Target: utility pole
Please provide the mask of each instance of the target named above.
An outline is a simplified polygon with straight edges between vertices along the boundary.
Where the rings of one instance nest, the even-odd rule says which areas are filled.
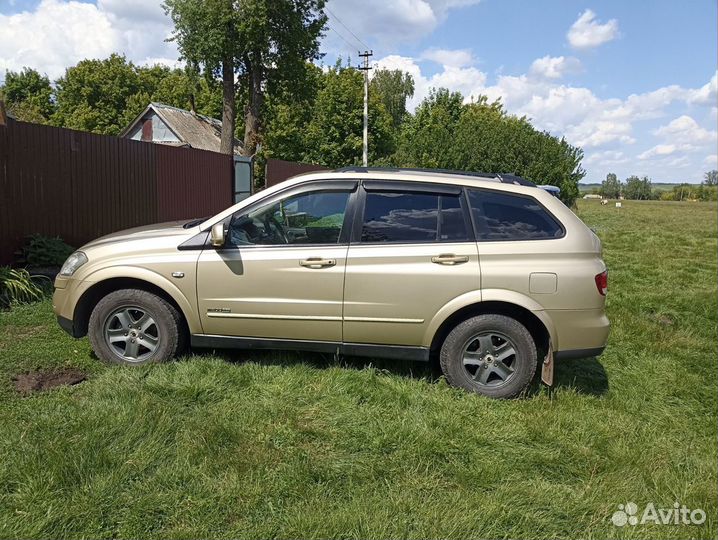
[[[369,65],[369,58],[373,55],[373,51],[366,51],[365,49],[364,53],[358,53],[358,56],[364,58],[363,66],[358,66],[358,69],[364,71],[364,101],[363,124],[363,160],[362,162],[364,167],[368,167],[368,92],[369,80],[368,73],[371,68]]]

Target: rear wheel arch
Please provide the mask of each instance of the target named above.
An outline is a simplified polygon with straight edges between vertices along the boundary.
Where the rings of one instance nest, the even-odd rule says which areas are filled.
[[[151,282],[136,278],[122,277],[118,278],[109,278],[98,282],[84,292],[76,304],[73,316],[73,322],[76,335],[83,336],[87,334],[90,315],[101,299],[113,292],[123,289],[138,289],[154,294],[172,305],[182,316],[183,329],[188,335],[190,330],[189,326],[190,320],[186,311],[172,295],[159,286]]]
[[[438,355],[444,340],[454,328],[463,322],[475,316],[491,314],[502,315],[509,317],[520,323],[529,331],[540,354],[545,354],[551,339],[551,334],[545,323],[532,311],[522,306],[513,303],[500,301],[484,301],[467,305],[457,310],[444,320],[434,334],[431,342],[430,349],[432,355]]]

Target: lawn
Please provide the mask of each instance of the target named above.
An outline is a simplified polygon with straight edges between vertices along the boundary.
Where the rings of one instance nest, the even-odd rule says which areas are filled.
[[[201,351],[174,363],[135,369],[103,366],[91,357],[87,339],[73,341],[55,325],[49,301],[0,313],[0,538],[598,538],[716,538],[718,402],[717,287],[718,209],[715,203],[624,202],[621,209],[580,200],[579,214],[603,238],[605,259],[610,268],[608,310],[613,326],[608,348],[600,358],[558,363],[554,390],[536,384],[528,397],[503,403],[450,389],[433,367],[413,363],[346,361],[302,353],[239,353],[224,357]],[[611,515],[626,502],[672,509],[675,502],[704,510],[708,519],[701,525],[613,525]],[[23,396],[15,390],[11,377],[31,370],[77,368],[89,374],[81,384]]]

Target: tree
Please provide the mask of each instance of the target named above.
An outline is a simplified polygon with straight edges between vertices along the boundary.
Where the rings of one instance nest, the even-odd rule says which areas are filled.
[[[126,124],[145,107],[136,102],[133,108],[128,107],[131,97],[145,90],[136,66],[122,55],[114,54],[104,60],[82,60],[75,66],[67,68],[64,76],[57,80],[56,87],[57,111],[52,120],[55,125],[102,134],[116,135],[124,128]]]
[[[585,174],[581,166],[583,152],[565,141],[535,129],[526,118],[509,115],[498,100],[490,103],[484,95],[472,103],[464,103],[461,93],[440,89],[434,91],[418,106],[414,115],[407,118],[402,126],[399,146],[391,161],[397,166],[453,169],[494,173],[510,173],[519,175],[538,184],[551,184],[561,188],[561,199],[571,205],[578,195],[578,182]]]
[[[650,200],[652,196],[652,188],[650,179],[647,177],[640,178],[634,175],[626,179],[623,190],[624,197],[627,199],[638,200]]]
[[[19,72],[7,71],[5,83],[0,89],[3,98],[6,102],[11,113],[19,120],[41,123],[47,123],[55,111],[55,104],[53,100],[53,93],[49,78],[42,75],[36,70],[26,67]]]
[[[283,82],[300,86],[305,62],[319,57],[319,41],[327,19],[323,12],[324,0],[166,0],[163,7],[173,20],[175,30],[173,35],[184,58],[190,62],[202,67],[207,74],[221,78],[223,91],[221,152],[232,154],[236,119],[236,74],[246,97],[244,112],[244,155],[253,155],[261,138],[263,105],[266,91]]]
[[[385,108],[389,113],[392,119],[393,128],[398,128],[401,124],[407,113],[406,106],[407,99],[413,97],[414,93],[414,81],[412,76],[408,73],[398,70],[378,69],[374,74],[370,84],[370,92],[378,95]]]
[[[718,185],[718,170],[712,170],[705,173],[704,176],[705,179],[704,182],[706,186],[714,186]]]
[[[602,183],[599,193],[600,193],[602,197],[610,199],[617,199],[620,197],[623,186],[621,182],[614,173],[608,173],[605,179]]]
[[[306,135],[301,160],[325,165],[331,167],[338,167],[360,163],[362,153],[363,109],[363,75],[357,70],[342,66],[339,62],[322,76],[318,93],[311,111],[311,118],[306,128]],[[377,95],[369,95],[369,151],[372,164],[380,163],[394,151],[392,135],[392,119]]]

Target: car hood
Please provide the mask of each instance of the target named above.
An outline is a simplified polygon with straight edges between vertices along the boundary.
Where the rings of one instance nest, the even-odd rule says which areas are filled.
[[[120,231],[103,236],[86,244],[80,249],[96,247],[107,244],[137,240],[141,240],[173,236],[184,236],[189,235],[195,232],[196,227],[189,229],[182,227],[188,220],[182,220],[142,226]]]

